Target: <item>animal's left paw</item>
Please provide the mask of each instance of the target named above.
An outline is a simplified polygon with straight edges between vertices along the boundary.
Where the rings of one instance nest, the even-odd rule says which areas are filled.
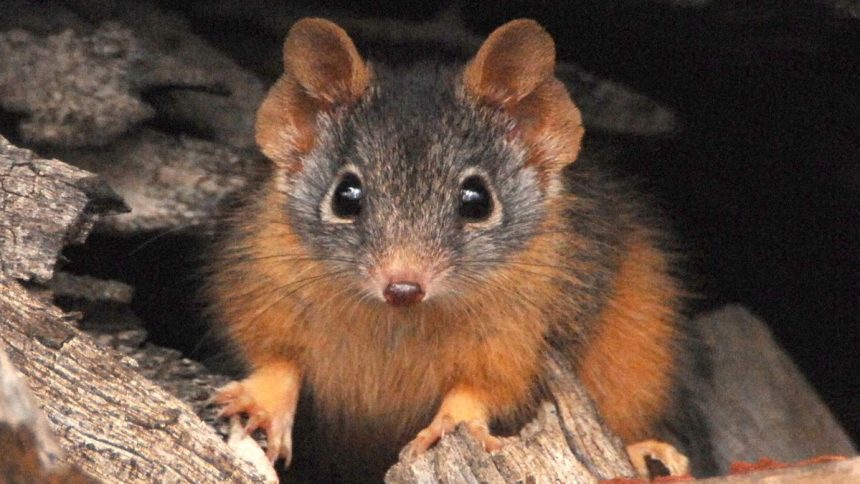
[[[454,430],[458,423],[450,415],[442,415],[436,417],[428,427],[419,432],[415,438],[400,452],[400,460],[410,460],[422,454],[446,434]],[[486,423],[478,418],[462,422],[471,435],[481,444],[485,451],[493,451],[501,449],[502,445],[501,440],[491,434]]]
[[[667,476],[683,476],[689,474],[689,462],[687,458],[671,445],[657,440],[648,440],[629,445],[626,449],[634,468],[639,476],[645,478],[653,478]]]

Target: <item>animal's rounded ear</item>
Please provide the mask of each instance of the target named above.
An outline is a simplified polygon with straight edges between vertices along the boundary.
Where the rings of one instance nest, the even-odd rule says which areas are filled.
[[[317,18],[305,18],[295,23],[289,32],[284,45],[284,59],[285,71],[294,77],[307,94],[316,99],[331,104],[350,103],[359,98],[368,85],[370,74],[367,66],[360,56],[353,42],[344,30],[328,20]]]
[[[553,39],[537,22],[529,19],[517,19],[504,24],[491,33],[464,71],[464,82],[467,92],[484,102],[491,105],[506,106],[516,103],[533,92],[535,88],[545,81],[553,77],[555,66],[555,47]]]
[[[370,70],[358,53],[354,44],[345,31],[330,21],[317,18],[307,18],[299,21],[293,25],[284,43],[284,73],[271,89],[257,113],[256,128],[256,140],[265,155],[277,164],[292,171],[299,169],[298,155],[311,149],[315,140],[316,117],[318,113],[330,110],[340,105],[348,105],[357,101],[368,87],[370,80]]]

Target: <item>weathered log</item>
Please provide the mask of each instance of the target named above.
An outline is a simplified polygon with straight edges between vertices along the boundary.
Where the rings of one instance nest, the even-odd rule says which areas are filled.
[[[0,222],[2,247],[0,273],[0,342],[17,368],[23,374],[66,453],[60,460],[77,466],[96,478],[109,482],[220,482],[227,479],[245,483],[261,479],[254,469],[242,461],[187,406],[136,372],[137,361],[96,345],[92,338],[72,327],[69,316],[34,295],[11,277],[44,281],[50,280],[59,251],[65,243],[83,241],[96,215],[121,205],[121,201],[92,174],[57,161],[36,159],[29,151],[16,149],[0,137],[0,183]],[[89,283],[91,291],[72,291],[62,276],[53,284],[79,297],[128,299],[127,289],[104,291],[108,285]],[[27,437],[13,427],[7,436]]]
[[[149,129],[144,129],[101,149],[62,150],[57,153],[67,162],[99,174],[124,198],[131,208],[131,212],[101,218],[96,228],[99,232],[129,234],[151,231],[165,231],[209,224],[214,220],[217,207],[228,196],[244,187],[263,166],[262,157],[230,148],[226,145],[185,136],[174,137]]]
[[[115,11],[116,20],[125,20],[125,25],[98,18],[99,27],[85,25],[84,32],[67,30],[44,38],[23,30],[0,31],[0,105],[5,110],[26,115],[19,124],[19,133],[27,143],[47,144],[67,147],[102,146],[122,135],[141,122],[155,118],[162,123],[170,123],[223,140],[233,146],[248,147],[253,145],[252,129],[255,110],[264,93],[261,82],[197,38],[175,17],[155,12],[135,16],[141,8],[136,2]],[[72,27],[81,28],[81,16],[67,17]],[[80,5],[84,15],[90,13],[86,5]],[[12,19],[6,19],[6,24],[16,24]],[[56,7],[66,11],[69,5]],[[25,18],[26,8],[19,11]],[[156,110],[149,102],[158,103]]]
[[[16,278],[43,283],[51,279],[59,252],[66,244],[83,242],[91,230],[98,215],[128,210],[120,198],[95,175],[56,160],[47,160],[36,157],[32,152],[12,146],[0,135],[0,271]]]
[[[90,483],[95,481],[75,467],[62,464],[62,451],[50,431],[45,417],[35,404],[29,389],[21,380],[5,353],[4,347],[0,344],[0,452],[4,456],[0,461],[0,481],[22,483]]]
[[[812,484],[855,484],[860,481],[860,457],[846,460],[819,464],[794,466],[782,468],[701,480],[701,484],[752,484],[775,483]]]
[[[73,328],[58,309],[43,305],[16,282],[0,275],[0,339],[6,346],[10,358],[25,377],[66,453],[64,462],[76,465],[89,474],[106,482],[258,482],[263,479],[251,466],[242,461],[183,403],[140,375],[135,370],[136,362],[107,349],[99,348],[90,337]]]
[[[97,26],[105,22],[119,22],[133,31],[140,44],[149,68],[137,72],[145,80],[147,97],[156,109],[159,123],[179,127],[208,139],[216,140],[237,148],[250,148],[255,146],[253,131],[256,112],[266,92],[266,88],[256,75],[239,66],[230,56],[208,44],[189,27],[185,19],[165,9],[157,2],[129,0],[109,1],[74,0],[63,2],[65,6]],[[175,83],[176,79],[191,70],[199,73],[194,85]]]
[[[505,439],[505,446],[498,452],[487,454],[461,427],[453,434],[444,437],[438,445],[412,461],[400,462],[387,472],[385,480],[388,484],[438,482],[568,482],[587,483],[616,477],[633,476],[634,473],[621,443],[605,426],[586,392],[561,357],[554,355],[549,360],[549,389],[555,403],[545,402],[541,407],[537,418],[523,429],[518,436]]]
[[[712,373],[711,381],[699,380],[688,382],[710,430],[712,446],[719,471],[727,473],[731,463],[737,461],[755,461],[763,457],[788,462],[803,460],[819,455],[855,455],[856,451],[851,441],[829,410],[783,350],[778,345],[765,325],[741,306],[728,306],[693,320],[709,354]]]

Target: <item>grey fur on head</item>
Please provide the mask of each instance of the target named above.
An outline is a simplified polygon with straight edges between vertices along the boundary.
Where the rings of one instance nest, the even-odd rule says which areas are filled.
[[[508,135],[514,124],[503,112],[477,105],[465,97],[455,68],[430,64],[420,64],[394,70],[374,64],[375,80],[359,103],[345,111],[321,114],[318,119],[316,146],[301,159],[301,169],[288,178],[286,214],[292,226],[315,255],[326,258],[343,269],[354,269],[355,278],[365,278],[396,251],[407,251],[433,281],[427,295],[434,296],[461,290],[523,246],[534,234],[544,217],[546,197],[535,168],[525,166],[525,147]],[[333,223],[324,216],[333,188],[345,170],[356,172],[366,193],[362,213],[351,223]],[[462,180],[473,173],[484,178],[495,202],[489,222],[467,225],[457,216],[458,196]],[[372,292],[372,288],[358,280],[358,285]]]

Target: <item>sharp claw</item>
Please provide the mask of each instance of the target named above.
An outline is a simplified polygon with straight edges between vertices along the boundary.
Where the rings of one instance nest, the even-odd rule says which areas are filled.
[[[218,413],[218,418],[228,417],[237,414],[241,413],[247,406],[245,403],[237,401],[232,401],[220,409]]]
[[[472,421],[466,423],[467,429],[474,439],[480,442],[484,451],[489,452],[500,450],[503,445],[501,440],[491,434],[486,423],[481,421]]]
[[[280,445],[277,441],[277,439],[267,439],[267,443],[268,447],[267,448],[266,455],[269,461],[273,464],[277,461],[280,453]]]
[[[265,427],[269,416],[264,413],[266,412],[256,412],[251,414],[250,414],[247,422],[245,426],[245,433],[250,434],[259,428]],[[267,431],[268,436],[269,431]]]
[[[292,456],[292,435],[290,430],[283,429],[279,432],[281,436],[281,449],[280,453],[281,457],[283,457],[285,461],[284,465],[287,467],[291,464]]]
[[[238,382],[231,382],[218,389],[210,400],[211,401],[217,404],[223,404],[231,400],[235,399],[241,390],[241,384]]]

